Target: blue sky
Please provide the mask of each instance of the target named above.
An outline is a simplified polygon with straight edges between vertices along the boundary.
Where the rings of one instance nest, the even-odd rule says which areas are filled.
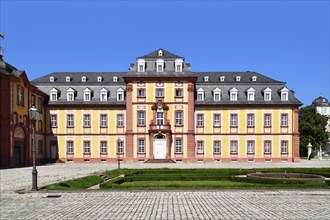
[[[255,71],[280,81],[285,81],[290,89],[294,90],[297,97],[306,105],[311,104],[312,100],[320,95],[329,99],[329,1],[155,1],[14,1],[1,0],[0,31],[5,35],[5,39],[0,39],[4,52],[4,59],[21,70],[25,70],[30,80],[34,79],[49,73],[59,71],[127,71],[130,63],[134,63],[136,57],[147,54],[159,48],[163,48],[183,57],[192,65],[192,71]]]

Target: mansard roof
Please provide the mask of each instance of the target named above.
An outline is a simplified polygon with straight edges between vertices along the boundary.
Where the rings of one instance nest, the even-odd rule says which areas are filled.
[[[157,59],[161,58],[166,59],[175,59],[179,58],[184,59],[184,58],[174,54],[168,51],[161,48],[158,49],[148,54],[137,58],[138,59]],[[162,50],[163,54],[164,55],[160,56],[158,54],[159,50]]]

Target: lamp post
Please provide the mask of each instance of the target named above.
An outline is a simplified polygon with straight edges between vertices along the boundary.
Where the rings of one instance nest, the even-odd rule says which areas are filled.
[[[32,151],[33,161],[32,178],[32,190],[38,190],[37,183],[37,172],[38,174],[36,167],[36,161],[35,163],[36,157],[36,150],[35,133],[35,126],[36,122],[37,110],[34,106],[28,110],[29,114],[29,117],[32,122],[33,136],[33,142]]]

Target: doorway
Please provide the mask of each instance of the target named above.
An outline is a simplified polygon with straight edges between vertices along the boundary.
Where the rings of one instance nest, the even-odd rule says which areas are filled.
[[[24,145],[23,142],[19,141],[15,141],[14,144],[14,154],[15,162],[15,166],[25,165],[24,149]]]
[[[166,136],[162,134],[156,134],[158,135],[154,136],[154,150],[153,148],[154,155],[154,159],[166,159],[167,149],[167,147]]]

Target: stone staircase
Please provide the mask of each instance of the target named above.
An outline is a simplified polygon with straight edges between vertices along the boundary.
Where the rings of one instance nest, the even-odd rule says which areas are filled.
[[[176,162],[170,159],[150,159],[144,162],[145,163],[176,163]]]

